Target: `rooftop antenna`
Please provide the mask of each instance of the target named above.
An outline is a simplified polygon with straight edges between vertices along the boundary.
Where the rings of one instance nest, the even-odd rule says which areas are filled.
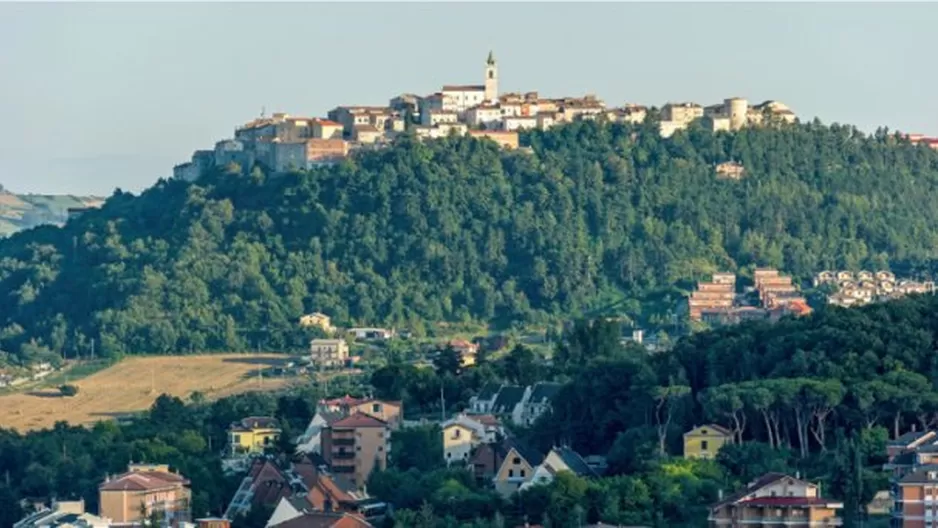
[[[265,106],[262,106],[261,112],[260,115],[261,118],[264,118],[266,113],[266,109]]]

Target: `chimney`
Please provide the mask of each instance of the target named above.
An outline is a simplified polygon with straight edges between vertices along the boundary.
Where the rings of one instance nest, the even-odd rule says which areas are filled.
[[[800,471],[796,471],[795,476],[796,479],[800,480]]]
[[[724,492],[722,488],[721,488],[719,489],[718,490],[718,501],[723,501],[724,497]]]
[[[911,426],[911,430],[912,432],[916,432],[917,426],[914,422]]]

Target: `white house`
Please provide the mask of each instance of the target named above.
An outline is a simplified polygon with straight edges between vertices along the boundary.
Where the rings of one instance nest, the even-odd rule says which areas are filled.
[[[299,453],[321,453],[321,436],[322,430],[342,417],[342,413],[335,412],[331,412],[327,410],[317,410],[303,434],[296,439],[296,451]]]
[[[455,462],[468,460],[473,449],[481,443],[493,443],[497,441],[499,435],[505,433],[495,416],[487,415],[474,415],[458,414],[453,418],[441,424],[443,438],[444,458],[447,464]]]

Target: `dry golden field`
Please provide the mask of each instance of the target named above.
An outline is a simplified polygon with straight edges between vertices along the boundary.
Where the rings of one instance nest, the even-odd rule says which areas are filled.
[[[70,398],[61,397],[57,388],[47,388],[0,396],[0,427],[17,429],[22,432],[51,426],[57,421],[63,420],[73,424],[87,424],[147,409],[160,394],[165,393],[185,399],[194,391],[202,392],[206,398],[215,399],[231,394],[256,390],[268,390],[284,386],[290,379],[263,377],[258,380],[258,370],[281,364],[287,360],[287,356],[268,354],[225,354],[219,355],[152,357],[131,357],[88,377],[71,383],[79,387],[78,395]]]

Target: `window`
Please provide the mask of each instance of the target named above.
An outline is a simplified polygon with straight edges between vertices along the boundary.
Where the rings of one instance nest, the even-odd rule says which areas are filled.
[[[775,497],[777,496],[777,492],[775,490],[771,491],[771,497]]]
[[[701,450],[706,451],[708,450],[708,441],[704,440],[705,441],[701,441]]]
[[[514,457],[512,463],[516,465],[520,464],[521,462],[521,461],[520,457]]]
[[[241,436],[238,434],[234,434],[233,437],[233,443],[240,443],[241,441]]]
[[[514,477],[514,471],[513,469],[509,469],[508,473],[508,477],[510,478]]]
[[[520,477],[524,478],[526,475],[526,471],[522,469],[521,471],[520,469]]]
[[[447,452],[446,454],[446,458],[451,458],[452,453],[451,452]]]
[[[462,438],[461,437],[461,430],[457,428],[457,429],[454,430],[453,438],[456,439]]]
[[[702,435],[706,435],[708,434],[706,429],[702,429],[701,432]]]
[[[384,449],[384,447],[382,446],[378,446],[377,450],[378,452],[382,452]]]
[[[377,413],[381,411],[381,404],[379,403],[375,403],[372,407],[373,412]]]

